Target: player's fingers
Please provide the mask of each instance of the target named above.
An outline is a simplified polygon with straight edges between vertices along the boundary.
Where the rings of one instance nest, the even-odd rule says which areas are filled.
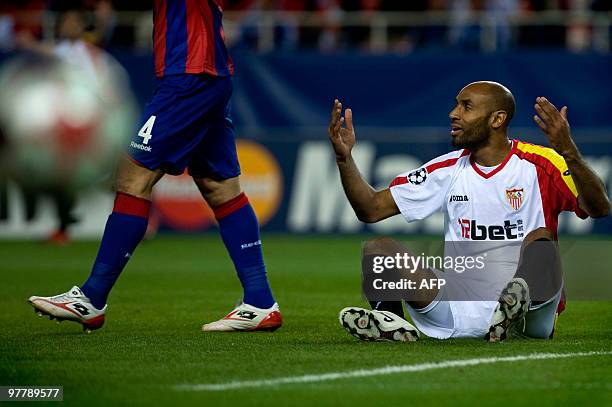
[[[346,124],[348,130],[352,132],[353,131],[352,116],[352,109],[348,108],[347,108],[345,112]]]
[[[332,110],[332,117],[329,125],[329,129],[328,129],[330,133],[333,133],[338,131],[340,126],[341,108],[341,104],[336,100],[334,104],[334,108]]]
[[[334,132],[336,136],[338,136],[344,122],[344,118],[343,117],[339,117],[341,118],[335,123],[334,128]]]
[[[540,97],[539,100],[540,100],[539,104],[541,107],[549,116],[554,117],[558,112],[557,108],[548,100],[544,97]]]
[[[335,124],[333,120],[329,122],[328,129],[328,133],[331,138],[333,138],[335,135]]]
[[[540,128],[541,130],[545,132],[547,128],[546,124],[545,123],[538,115],[534,115],[533,118],[536,123]]]
[[[567,115],[568,107],[566,106],[564,106],[562,107],[560,112],[562,117],[567,121]]]
[[[337,121],[341,111],[341,104],[338,99],[335,99],[334,102],[331,114],[331,122],[334,123]]]
[[[545,106],[548,106],[556,111],[558,111],[558,110],[554,103],[553,103],[549,100],[547,98],[543,97]]]
[[[540,103],[535,103],[534,107],[539,118],[545,122],[550,122],[553,118],[545,111]]]

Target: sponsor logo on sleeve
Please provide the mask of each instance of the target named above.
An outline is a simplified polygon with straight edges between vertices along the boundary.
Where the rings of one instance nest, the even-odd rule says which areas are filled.
[[[407,177],[409,183],[416,185],[422,184],[427,178],[427,171],[424,167],[414,171],[410,173]]]

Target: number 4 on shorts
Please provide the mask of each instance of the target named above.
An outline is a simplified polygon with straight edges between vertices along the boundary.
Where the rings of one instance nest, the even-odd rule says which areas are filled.
[[[156,119],[156,115],[152,115],[146,122],[138,132],[138,136],[143,137],[143,145],[147,145],[149,141],[152,137],[152,130]]]

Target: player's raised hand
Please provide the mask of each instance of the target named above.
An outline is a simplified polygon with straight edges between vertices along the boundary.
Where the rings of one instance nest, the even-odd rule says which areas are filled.
[[[543,97],[537,97],[535,105],[536,115],[533,116],[536,123],[545,134],[552,148],[564,157],[574,152],[576,148],[571,136],[570,127],[567,118],[567,106],[563,106],[560,111],[549,101]]]
[[[342,105],[338,99],[335,99],[331,115],[331,119],[328,129],[329,137],[335,152],[337,161],[344,161],[350,157],[351,151],[355,143],[355,134],[352,122],[352,109],[346,109],[345,113],[345,117],[342,117]],[[342,126],[346,123],[346,127]]]

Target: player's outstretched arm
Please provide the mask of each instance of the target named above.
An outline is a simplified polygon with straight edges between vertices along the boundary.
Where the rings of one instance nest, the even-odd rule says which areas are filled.
[[[352,109],[346,109],[344,118],[342,114],[342,105],[338,99],[335,99],[328,131],[331,143],[336,155],[336,159],[345,193],[359,220],[370,224],[400,213],[388,188],[378,192],[363,179],[353,159],[351,152],[355,142],[355,134],[352,121]]]
[[[534,120],[545,134],[552,148],[564,158],[567,164],[577,189],[579,206],[590,216],[594,218],[607,216],[610,211],[610,203],[603,182],[588,165],[581,155],[571,136],[570,128],[567,118],[567,106],[562,107],[560,111],[543,96],[536,99]]]

